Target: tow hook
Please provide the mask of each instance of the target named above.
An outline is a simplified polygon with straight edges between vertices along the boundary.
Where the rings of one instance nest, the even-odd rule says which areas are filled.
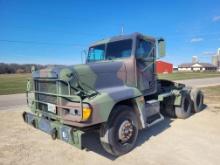
[[[51,138],[54,140],[56,140],[57,136],[57,132],[56,128],[54,128],[52,129],[50,135],[51,133]]]

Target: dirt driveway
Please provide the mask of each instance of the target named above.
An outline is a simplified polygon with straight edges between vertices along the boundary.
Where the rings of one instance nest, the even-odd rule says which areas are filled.
[[[97,134],[91,134],[87,145],[90,151],[80,150],[59,140],[53,141],[50,136],[27,125],[21,120],[21,113],[28,108],[24,106],[11,109],[10,111],[6,110],[0,110],[0,165],[14,165],[18,164],[23,165],[38,164],[45,164],[58,165],[63,164],[67,165],[78,164],[86,164],[90,165],[97,164],[123,164],[127,165],[134,164],[139,165],[137,164],[184,165],[188,164],[199,165],[207,165],[211,164],[214,165],[219,164],[220,160],[220,109],[219,105],[212,102],[205,110],[185,120],[178,119],[174,120],[168,118],[164,121],[147,130],[141,131],[139,135],[137,146],[134,150],[127,154],[118,158],[113,157],[109,155],[101,148]],[[207,99],[206,103],[210,101]]]
[[[176,82],[185,84],[189,86],[197,87],[201,87],[214,86],[220,85],[220,77],[213,77],[215,78],[211,78],[195,79],[180,80],[176,80]]]

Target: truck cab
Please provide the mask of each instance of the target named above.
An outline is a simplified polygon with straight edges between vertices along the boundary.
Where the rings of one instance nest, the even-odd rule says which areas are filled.
[[[101,40],[94,43],[89,47],[88,54],[85,64],[70,66],[72,67],[52,67],[41,70],[33,70],[32,74],[32,78],[27,84],[27,101],[32,113],[26,112],[23,113],[24,121],[38,129],[50,134],[53,139],[59,139],[83,149],[83,135],[89,130],[98,130],[100,134],[100,140],[103,147],[107,152],[117,156],[124,154],[130,151],[134,148],[138,133],[138,130],[147,128],[163,120],[165,114],[172,117],[187,118],[192,112],[201,110],[203,98],[203,93],[199,90],[194,90],[184,85],[165,80],[158,80],[155,68],[155,61],[165,55],[165,41],[161,38],[156,39],[139,33],[134,33],[129,35],[122,35]]]
[[[165,55],[165,43],[163,39],[157,39],[137,33],[133,33],[135,34],[124,36],[124,35],[116,37],[109,39],[99,41],[93,44],[89,49],[88,58],[87,56],[86,64],[101,63],[109,66],[116,69],[117,68],[117,64],[121,63],[121,68],[112,72],[124,72],[122,79],[124,80],[123,85],[131,86],[139,89],[143,95],[151,95],[157,91],[157,76],[155,72],[155,63],[156,59]]]

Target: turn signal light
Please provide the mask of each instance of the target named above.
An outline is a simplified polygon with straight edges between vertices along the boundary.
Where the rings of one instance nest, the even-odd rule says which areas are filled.
[[[83,107],[83,109],[82,120],[85,121],[89,119],[91,115],[92,111],[93,110],[89,107]]]

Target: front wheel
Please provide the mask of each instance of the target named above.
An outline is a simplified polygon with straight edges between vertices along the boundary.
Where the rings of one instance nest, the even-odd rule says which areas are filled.
[[[138,133],[138,124],[136,115],[132,110],[130,107],[123,105],[119,105],[113,109],[113,112],[106,123],[102,125],[100,132],[100,137],[101,143],[104,149],[109,153],[116,156],[123,155],[123,154],[127,153],[133,149],[135,145]]]

